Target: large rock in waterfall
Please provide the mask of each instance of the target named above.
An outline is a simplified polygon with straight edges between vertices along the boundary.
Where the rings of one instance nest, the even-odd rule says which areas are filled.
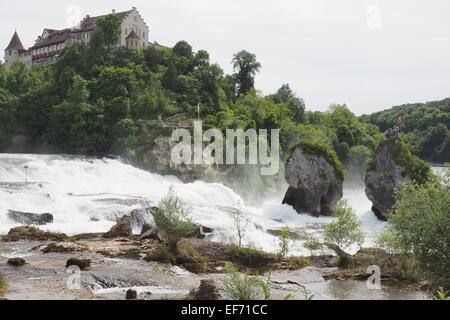
[[[402,141],[399,137],[389,137],[381,142],[376,151],[365,177],[365,191],[368,198],[372,203],[372,210],[380,220],[387,220],[388,214],[394,206],[396,202],[395,193],[400,184],[412,180],[420,184],[426,182],[431,176],[430,166],[423,161],[412,155],[409,149]]]
[[[49,213],[44,213],[40,214],[34,213],[23,212],[12,210],[8,210],[8,211],[7,215],[9,219],[15,222],[19,223],[23,225],[45,225],[53,222],[53,215]]]
[[[308,213],[314,216],[324,215],[328,216],[332,214],[338,201],[343,197],[343,170],[335,152],[325,145],[321,145],[306,141],[302,141],[293,148],[291,156],[287,164],[285,172],[285,177],[289,187],[282,204],[288,204],[294,207],[298,213]]]

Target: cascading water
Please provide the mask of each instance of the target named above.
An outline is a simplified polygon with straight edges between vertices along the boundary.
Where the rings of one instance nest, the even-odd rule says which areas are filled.
[[[230,189],[221,184],[210,184],[199,181],[185,185],[175,177],[153,174],[112,159],[97,159],[68,156],[8,154],[0,154],[0,234],[6,234],[9,229],[19,225],[7,218],[8,210],[36,213],[53,213],[54,223],[39,227],[46,231],[63,232],[69,235],[92,232],[105,232],[113,225],[116,218],[133,210],[157,204],[159,200],[167,194],[170,186],[174,186],[177,193],[193,210],[191,217],[195,222],[215,229],[210,239],[229,243],[235,241],[235,229],[232,217],[232,210],[240,204],[240,208],[248,214],[249,218],[248,230],[244,239],[245,243],[253,247],[273,252],[277,251],[277,238],[266,231],[279,230],[288,225],[292,231],[306,232],[320,237],[324,224],[332,220],[327,217],[316,218],[306,215],[299,215],[289,206],[280,204],[282,199],[269,199],[259,207],[247,206],[241,197]],[[365,196],[363,187],[354,189],[345,189],[344,196],[355,210],[362,221],[366,239],[366,245],[370,245],[386,224],[377,219],[370,210],[371,204]],[[301,245],[302,240],[298,240],[293,247],[291,254],[306,254],[307,252]]]

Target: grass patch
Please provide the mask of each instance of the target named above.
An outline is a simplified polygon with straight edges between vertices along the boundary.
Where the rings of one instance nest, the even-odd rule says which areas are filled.
[[[344,180],[344,168],[338,157],[336,153],[333,149],[326,145],[305,140],[301,140],[290,146],[291,153],[298,147],[304,152],[311,155],[317,155],[325,158],[327,162],[335,168],[337,174],[340,179]]]
[[[265,267],[277,261],[277,257],[275,255],[269,254],[259,250],[248,248],[242,248],[236,245],[228,245],[228,253],[231,261],[236,264],[243,266],[254,268]]]

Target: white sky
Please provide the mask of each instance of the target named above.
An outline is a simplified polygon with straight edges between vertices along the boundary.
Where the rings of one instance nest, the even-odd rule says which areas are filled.
[[[243,49],[256,54],[263,67],[256,80],[256,86],[266,94],[274,92],[284,83],[290,83],[292,89],[305,100],[308,110],[326,110],[331,103],[346,103],[356,114],[369,113],[388,108],[394,105],[412,102],[423,102],[450,97],[450,0],[237,0],[117,0],[103,1],[71,0],[43,1],[2,1],[0,8],[0,49],[2,53],[16,28],[25,47],[29,47],[45,27],[57,29],[62,29],[88,14],[92,16],[109,13],[114,7],[117,11],[125,11],[135,5],[150,27],[150,38],[164,45],[172,46],[179,40],[186,40],[197,50],[204,49],[229,73],[233,72],[230,64],[233,54]],[[80,9],[79,16],[73,9],[73,4]]]

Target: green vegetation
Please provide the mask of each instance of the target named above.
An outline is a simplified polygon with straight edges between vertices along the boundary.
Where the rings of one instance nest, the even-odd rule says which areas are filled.
[[[191,209],[187,207],[177,195],[176,195],[173,187],[171,187],[167,196],[162,199],[153,213],[154,222],[159,234],[163,237],[167,246],[171,252],[176,253],[177,251],[177,245],[180,240],[185,237],[188,237],[194,233],[196,226],[189,220],[189,216]]]
[[[169,135],[170,131],[146,120],[166,119],[178,115],[174,123],[196,117],[198,103],[205,128],[232,129],[280,129],[280,137],[282,156],[285,160],[290,154],[289,146],[301,139],[325,145],[336,151],[341,163],[346,164],[350,161],[360,163],[360,153],[351,152],[353,147],[366,146],[371,153],[376,146],[378,130],[375,126],[362,122],[344,105],[333,105],[328,112],[306,112],[304,101],[294,93],[289,84],[283,84],[275,93],[263,96],[254,87],[255,77],[262,67],[253,53],[241,51],[233,56],[232,63],[235,73],[227,75],[219,65],[210,62],[209,53],[203,50],[196,51],[185,41],[180,41],[172,49],[159,46],[150,46],[137,50],[114,47],[119,31],[117,17],[109,15],[99,19],[90,44],[76,43],[65,48],[56,64],[47,67],[37,64],[28,69],[18,60],[8,71],[0,65],[0,151],[60,153],[97,155],[120,154],[129,149],[136,150],[137,160],[144,168],[152,168],[152,159],[145,154],[154,147],[154,138]],[[274,184],[274,177],[262,179],[267,186]],[[242,176],[238,169],[235,176]],[[331,158],[332,163],[339,163]]]
[[[389,216],[389,227],[380,242],[394,251],[415,259],[420,273],[427,278],[433,281],[436,285],[440,285],[448,289],[450,288],[450,186],[448,178],[442,182],[433,181],[420,185],[413,183],[404,184],[398,191],[394,215]]]
[[[281,258],[286,258],[288,255],[291,246],[293,241],[292,238],[290,231],[288,227],[285,227],[281,232],[278,241],[279,250],[278,255]]]
[[[404,168],[405,168],[405,174],[409,176],[414,181],[419,184],[424,184],[432,178],[431,168],[426,162],[420,159],[412,154],[409,147],[405,144],[402,138],[397,137],[393,137],[385,140],[391,153],[393,159],[396,164]]]
[[[233,222],[236,229],[236,233],[238,240],[238,245],[241,249],[243,239],[247,231],[249,220],[247,214],[243,211],[238,208],[235,208],[232,214],[233,216]]]
[[[270,300],[270,295],[271,281],[269,275],[266,280],[256,276],[251,276],[246,273],[239,273],[231,263],[227,263],[225,266],[225,270],[230,277],[224,281],[224,287],[226,292],[232,300]]]
[[[440,287],[436,294],[433,298],[433,300],[450,300],[449,293],[449,291],[445,291],[443,287]]]
[[[394,107],[388,110],[362,116],[361,120],[379,127],[382,132],[395,125],[396,114],[400,113],[405,124],[402,136],[407,143],[412,146],[414,153],[421,158],[428,161],[441,162],[450,162],[450,98],[439,101],[403,105]]]
[[[310,250],[311,256],[314,256],[315,251],[324,249],[323,248],[323,244],[319,241],[319,239],[313,236],[308,236],[308,238],[304,244],[303,243],[303,247],[309,250]]]
[[[256,249],[248,248],[242,248],[238,246],[234,245],[228,245],[228,253],[231,261],[242,266],[254,268],[265,267],[273,263],[277,260],[275,256]]]
[[[343,266],[348,264],[349,255],[345,253],[345,250],[353,245],[361,246],[364,241],[364,235],[361,229],[361,223],[358,219],[354,210],[348,206],[348,202],[345,200],[341,200],[338,204],[333,216],[335,220],[324,227],[324,235],[325,245],[336,252],[340,258],[340,265]]]
[[[294,151],[299,146],[303,152],[314,155],[318,155],[326,159],[327,162],[334,167],[338,176],[343,180],[344,178],[344,172],[343,167],[340,161],[337,156],[336,152],[333,151],[329,146],[312,142],[305,140],[301,140],[291,146],[291,151]]]

